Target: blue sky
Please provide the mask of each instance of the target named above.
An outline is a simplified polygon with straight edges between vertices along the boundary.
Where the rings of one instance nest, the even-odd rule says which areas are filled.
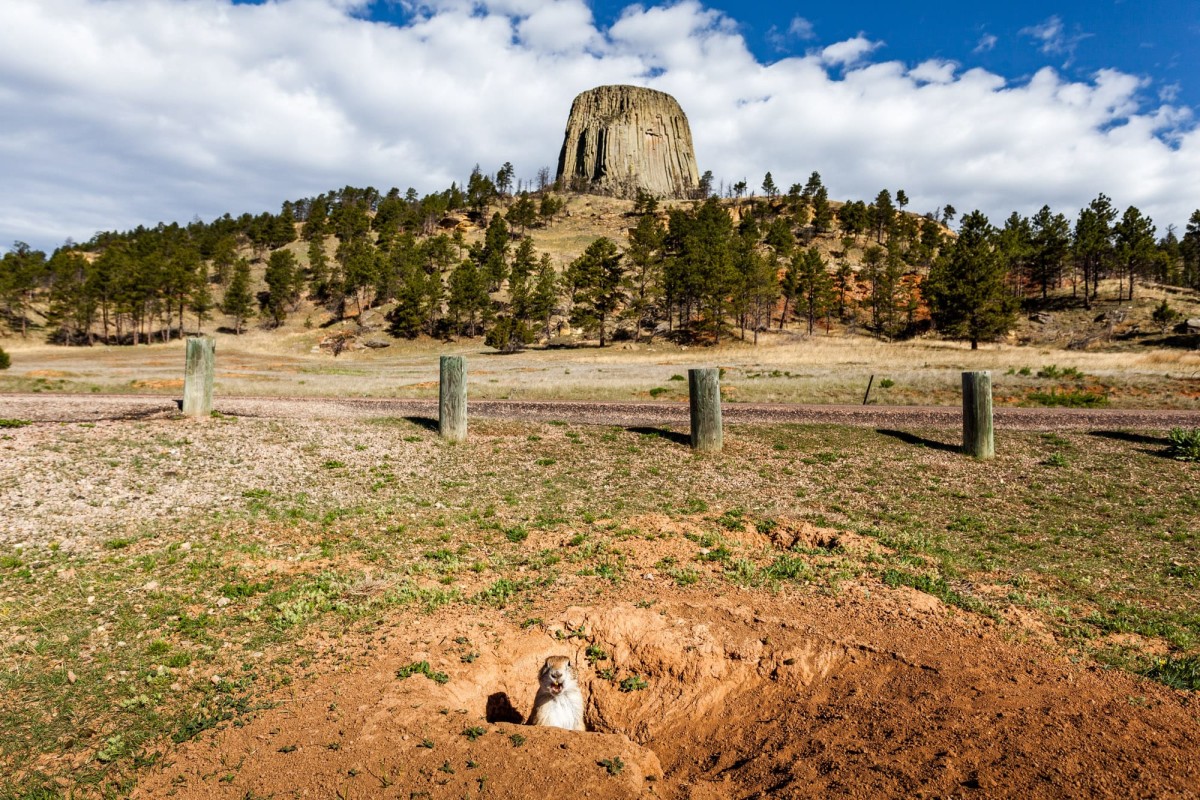
[[[767,169],[785,187],[819,170],[834,199],[872,199],[881,188],[904,189],[919,213],[950,203],[961,211],[980,208],[998,223],[1012,211],[1032,215],[1044,204],[1071,217],[1100,192],[1153,216],[1161,233],[1200,206],[1200,47],[1200,1],[910,4],[893,2],[736,4],[722,0],[629,5],[601,0],[424,0],[419,4],[379,0],[6,0],[0,4],[0,247],[18,239],[46,249],[105,230],[276,209],[279,203],[349,184],[437,191],[465,179],[476,162],[490,172],[509,160],[523,179],[555,163],[570,102],[577,93],[604,83],[634,83],[671,92],[689,114],[700,167],[727,184],[742,179],[757,187]]]

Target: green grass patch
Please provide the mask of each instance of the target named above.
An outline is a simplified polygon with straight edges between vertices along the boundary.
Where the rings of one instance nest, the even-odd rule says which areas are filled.
[[[396,677],[401,680],[406,679],[414,675],[421,675],[438,684],[444,684],[448,683],[450,679],[448,674],[434,670],[427,661],[419,661],[410,663],[398,669],[396,673]]]
[[[950,587],[944,578],[912,573],[907,571],[895,569],[886,569],[881,576],[882,581],[889,587],[907,586],[938,598],[944,603],[977,613],[999,619],[998,614],[980,599],[957,591]]]
[[[1188,656],[1184,657],[1174,657],[1158,660],[1142,673],[1144,676],[1160,682],[1177,689],[1192,691],[1200,690],[1200,656]]]

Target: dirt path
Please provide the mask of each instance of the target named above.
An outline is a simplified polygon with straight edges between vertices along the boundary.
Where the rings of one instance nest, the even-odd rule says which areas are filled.
[[[956,427],[962,424],[962,410],[952,406],[907,406],[793,405],[724,403],[723,420],[733,424],[836,424],[869,427]],[[687,426],[689,406],[681,402],[566,402],[485,400],[469,402],[469,415],[482,418],[539,421],[557,420],[582,424],[630,426]],[[148,418],[178,413],[178,398],[165,395],[0,394],[0,418],[21,419],[40,422],[79,422]],[[233,416],[316,419],[388,417],[413,417],[436,421],[437,405],[433,400],[342,398],[224,397],[215,402],[216,411]],[[1151,430],[1200,426],[1200,411],[1164,410],[1023,408],[996,408],[995,419],[997,430],[1054,430],[1058,429]]]

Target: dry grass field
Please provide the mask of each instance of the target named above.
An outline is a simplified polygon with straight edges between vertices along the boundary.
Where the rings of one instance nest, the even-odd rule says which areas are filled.
[[[448,344],[429,340],[395,342],[389,348],[346,351],[338,356],[312,350],[325,332],[298,330],[284,333],[256,331],[240,336],[217,334],[217,395],[238,396],[436,397],[437,361],[441,354],[466,355],[471,396],[482,399],[560,400],[686,400],[686,369],[697,366],[721,366],[726,402],[861,403],[871,375],[875,376],[871,402],[900,405],[951,405],[957,402],[962,370],[991,369],[998,405],[1038,405],[1032,394],[1076,391],[1102,396],[1106,405],[1122,408],[1200,408],[1200,351],[1177,348],[1149,348],[1074,351],[1008,344],[986,345],[973,352],[963,344],[930,339],[890,343],[862,336],[774,333],[761,335],[759,346],[735,341],[717,348],[679,346],[670,342],[618,343],[602,349],[587,345],[499,354],[475,340]],[[14,365],[0,375],[0,392],[144,393],[169,394],[182,391],[183,344],[179,342],[136,347],[67,348],[9,339],[5,344]]]

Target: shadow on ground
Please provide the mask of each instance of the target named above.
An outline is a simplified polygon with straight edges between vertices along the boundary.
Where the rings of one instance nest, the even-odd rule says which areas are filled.
[[[627,427],[626,431],[640,435],[647,436],[656,436],[678,444],[690,446],[691,442],[690,434],[673,431],[663,428],[640,426],[634,427]]]
[[[876,433],[897,439],[907,444],[948,452],[961,453],[963,448],[959,445],[946,443],[921,437],[908,432],[886,429],[877,429]]]
[[[1124,431],[1095,430],[1087,432],[1091,436],[1135,444],[1146,445],[1146,447],[1137,448],[1139,452],[1150,455],[1168,459],[1172,458],[1169,451],[1170,440],[1165,437],[1160,437]]]

